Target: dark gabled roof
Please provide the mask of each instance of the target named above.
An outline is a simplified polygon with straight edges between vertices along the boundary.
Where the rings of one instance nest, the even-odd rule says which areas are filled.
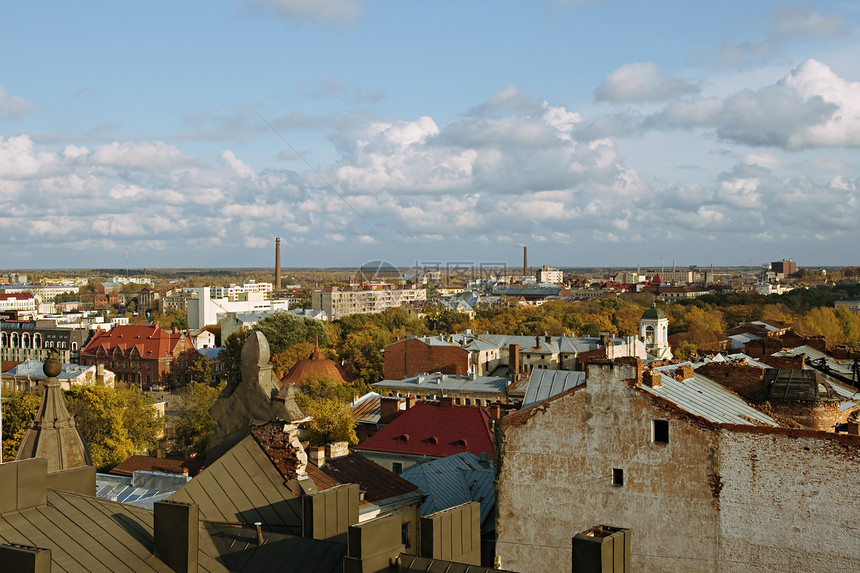
[[[249,435],[174,494],[170,500],[198,504],[201,520],[227,522],[253,523],[259,521],[266,525],[277,525],[295,528],[291,532],[300,534],[302,518],[300,504],[290,502],[299,496],[299,492],[291,488],[284,478],[253,437]]]
[[[493,441],[489,428],[489,415],[482,409],[477,407],[459,406],[446,406],[423,401],[408,409],[381,430],[357,446],[356,451],[372,451],[434,457],[444,457],[466,451],[479,455],[484,451],[493,459]]]
[[[417,486],[372,461],[350,453],[348,455],[326,460],[324,466],[318,469],[341,484],[356,483],[365,494],[364,499],[371,502],[376,502],[419,491]]]
[[[96,572],[158,572],[171,573],[172,569],[153,555],[153,511],[121,503],[75,493],[47,489],[46,504],[0,515],[0,543],[20,544],[51,549],[52,573],[91,571]],[[342,544],[302,538],[263,528],[263,544],[258,546],[255,527],[201,522],[199,528],[198,570],[202,572],[255,571],[284,571],[330,573],[341,573],[346,547]]]

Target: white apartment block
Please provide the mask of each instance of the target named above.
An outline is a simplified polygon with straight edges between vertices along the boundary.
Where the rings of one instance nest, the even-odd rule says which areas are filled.
[[[262,300],[270,298],[273,291],[273,283],[258,283],[253,280],[242,285],[232,284],[226,287],[210,287],[210,295],[212,299],[220,299],[225,298],[231,301],[237,301],[242,299],[244,294],[255,294],[262,295],[256,300]]]
[[[428,291],[424,288],[399,288],[395,285],[387,284],[373,284],[369,285],[353,285],[346,287],[326,287],[313,293],[312,298],[312,309],[324,311],[331,321],[353,314],[368,314],[380,312],[390,308],[400,307],[402,304],[417,301],[426,301]]]
[[[239,293],[236,301],[226,297],[215,298],[211,296],[212,287],[193,288],[192,297],[187,300],[188,325],[190,329],[201,329],[206,326],[218,324],[218,315],[226,313],[242,313],[259,312],[273,310],[289,310],[289,304],[286,300],[264,300],[261,292],[251,292]]]
[[[537,271],[537,282],[542,283],[550,283],[559,284],[563,283],[563,272],[560,270],[546,265]]]

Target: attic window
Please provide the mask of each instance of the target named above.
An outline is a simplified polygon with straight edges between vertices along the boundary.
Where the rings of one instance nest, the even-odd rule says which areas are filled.
[[[669,422],[666,420],[656,420],[652,420],[652,441],[656,443],[669,444]]]
[[[624,474],[623,469],[615,468],[612,471],[612,485],[618,487],[622,487],[624,484]]]
[[[409,438],[409,435],[407,434],[403,434],[395,438],[399,441],[401,441],[408,442]]]
[[[466,440],[461,439],[454,441],[454,445],[464,447],[468,446]]]
[[[434,436],[427,439],[428,443],[434,444],[438,444],[438,439]]]

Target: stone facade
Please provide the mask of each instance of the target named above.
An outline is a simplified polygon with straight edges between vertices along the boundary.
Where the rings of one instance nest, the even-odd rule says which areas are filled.
[[[635,364],[589,364],[585,384],[503,419],[502,458],[498,491],[497,553],[504,568],[516,571],[571,571],[571,537],[599,524],[631,529],[632,570],[655,572],[696,571],[860,571],[860,547],[856,543],[854,510],[860,501],[860,474],[855,470],[860,459],[860,437],[801,430],[715,424],[693,415],[637,387],[644,376]]]

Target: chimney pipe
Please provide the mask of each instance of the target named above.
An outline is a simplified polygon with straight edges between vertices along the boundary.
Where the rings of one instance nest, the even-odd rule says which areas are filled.
[[[262,529],[261,530],[262,523],[258,521],[254,523],[256,530],[257,540],[257,544],[262,546],[263,542],[263,538]]]
[[[278,291],[281,287],[281,268],[280,245],[281,239],[276,237],[275,242],[275,282],[274,289]]]

